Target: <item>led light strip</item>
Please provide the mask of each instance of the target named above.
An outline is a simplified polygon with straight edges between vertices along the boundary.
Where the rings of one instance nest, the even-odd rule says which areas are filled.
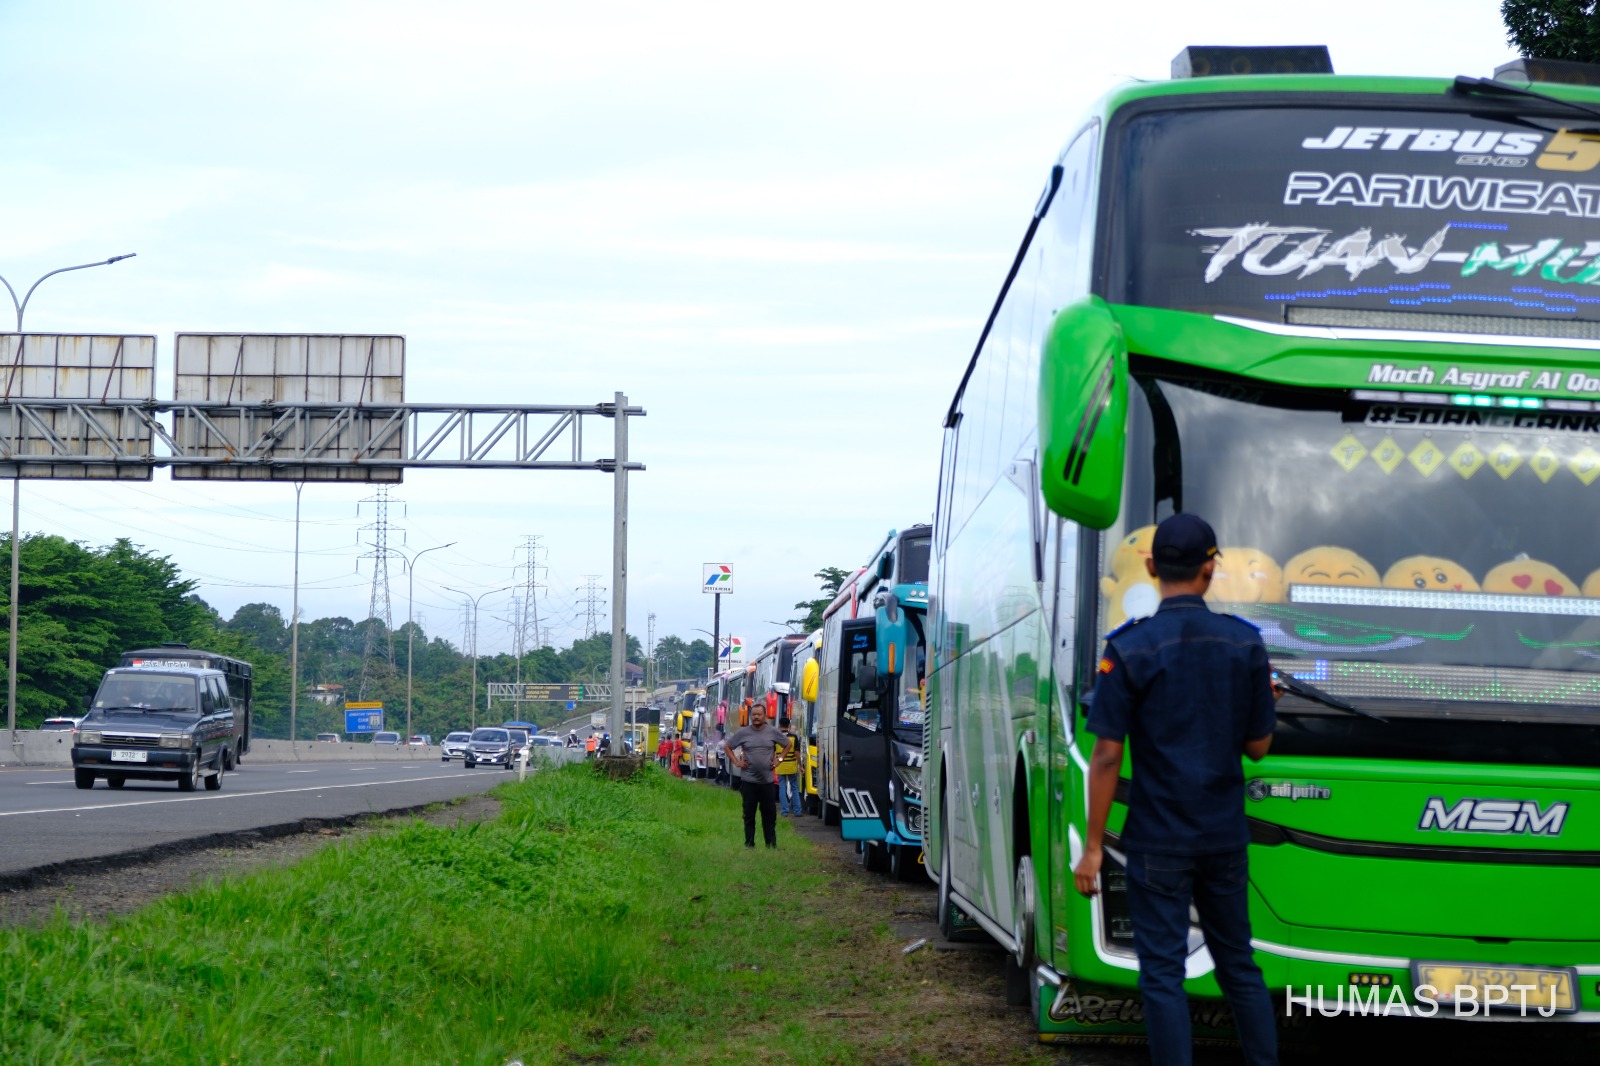
[[[1288,601],[1297,604],[1411,608],[1575,617],[1600,617],[1600,600],[1595,599],[1508,594],[1294,584],[1288,590]]]

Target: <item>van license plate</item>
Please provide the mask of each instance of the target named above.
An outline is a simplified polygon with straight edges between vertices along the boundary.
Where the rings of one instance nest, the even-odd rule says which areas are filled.
[[[115,749],[110,752],[111,761],[118,762],[145,763],[148,757],[148,753],[141,750],[127,750]]]

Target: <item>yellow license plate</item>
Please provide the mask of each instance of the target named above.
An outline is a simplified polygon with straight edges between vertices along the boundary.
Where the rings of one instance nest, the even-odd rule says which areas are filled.
[[[1562,969],[1445,963],[1416,963],[1415,968],[1416,987],[1430,986],[1437,992],[1432,997],[1418,991],[1419,998],[1430,998],[1446,1005],[1475,1001],[1480,1012],[1487,1005],[1500,1010],[1517,1010],[1525,1007],[1568,1012],[1577,1010],[1572,971]]]

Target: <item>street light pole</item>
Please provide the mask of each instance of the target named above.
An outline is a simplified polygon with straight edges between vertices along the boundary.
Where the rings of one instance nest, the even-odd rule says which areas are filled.
[[[13,480],[9,617],[8,678],[7,726],[13,750],[17,746],[16,719],[17,663],[20,571],[20,544],[19,527],[20,505],[20,462]],[[0,280],[12,298],[16,313],[16,332],[21,335],[25,308],[32,294],[44,280],[56,274],[110,264],[132,257],[137,253],[129,253],[100,261],[55,269],[41,276],[31,285],[20,303],[11,284],[1,275]]]
[[[298,664],[298,599],[299,581],[301,497],[305,481],[295,481],[296,498],[292,603],[291,610],[291,679],[290,734],[291,752],[295,748],[297,729],[297,701],[299,684]]]
[[[691,627],[692,631],[702,633],[712,637],[713,662],[708,673],[708,678],[715,675],[718,670],[721,647],[724,642],[731,644],[732,638],[723,638],[717,633],[696,627]]]
[[[406,735],[408,744],[412,735],[412,713],[414,624],[413,620],[414,578],[416,561],[428,552],[453,546],[456,542],[449,543],[421,550],[406,558],[403,551],[401,553],[406,562],[408,574],[407,654]]]
[[[478,619],[477,621],[478,605],[482,598],[498,592],[506,591],[514,586],[506,586],[481,593],[476,598],[461,590],[446,586],[440,586],[447,590],[462,596],[472,604],[472,676],[470,700],[472,729],[476,729],[476,682],[478,655],[477,648]]]

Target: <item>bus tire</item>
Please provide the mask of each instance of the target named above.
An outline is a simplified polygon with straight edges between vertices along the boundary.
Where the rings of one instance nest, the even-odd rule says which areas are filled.
[[[840,808],[832,804],[828,804],[824,801],[822,804],[822,821],[824,826],[837,826],[841,824],[841,812]]]
[[[1015,953],[1007,957],[1005,968],[1006,1001],[1011,1006],[1028,1006],[1032,999],[1032,988],[1037,961],[1034,944],[1036,900],[1031,856],[1024,855],[1017,862],[1013,893],[1013,937],[1017,944]]]
[[[948,941],[955,940],[955,906],[951,897],[951,863],[947,823],[948,815],[948,808],[946,804],[942,809],[939,839],[941,845],[940,872],[937,890],[936,919],[942,936]]]
[[[892,847],[890,858],[890,872],[893,879],[900,882],[909,882],[915,880],[922,865],[918,860],[920,849],[914,845],[898,845]]]

